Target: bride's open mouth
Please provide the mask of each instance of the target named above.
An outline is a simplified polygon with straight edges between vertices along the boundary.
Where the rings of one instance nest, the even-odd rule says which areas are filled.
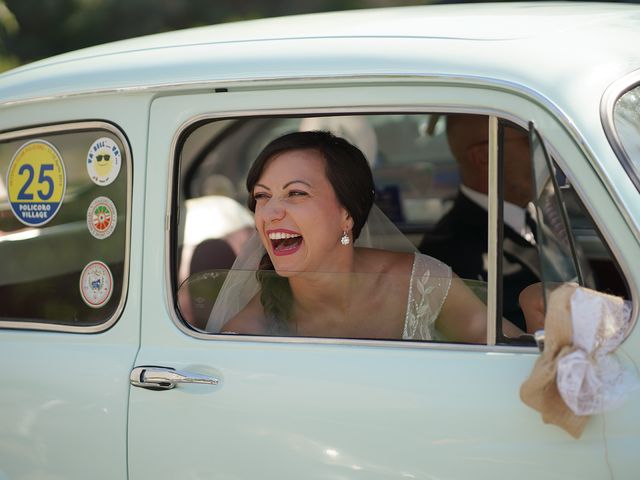
[[[272,246],[273,253],[277,256],[289,255],[294,253],[299,250],[303,242],[303,237],[299,234],[295,232],[287,230],[279,230],[275,231],[268,231],[267,234]]]

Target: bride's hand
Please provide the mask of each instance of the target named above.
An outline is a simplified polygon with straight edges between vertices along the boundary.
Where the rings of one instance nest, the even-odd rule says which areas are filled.
[[[543,284],[539,282],[531,285],[522,290],[519,296],[519,303],[525,317],[527,332],[531,334],[538,330],[544,329],[544,320],[545,314],[544,303]]]

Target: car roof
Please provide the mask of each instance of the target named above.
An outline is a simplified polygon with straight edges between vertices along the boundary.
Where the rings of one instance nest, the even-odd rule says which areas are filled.
[[[583,94],[587,91],[602,91],[612,81],[640,67],[640,6],[608,3],[532,2],[524,3],[439,5],[362,10],[293,16],[231,23],[158,34],[87,48],[29,64],[0,75],[0,102],[4,104],[65,95],[97,92],[163,88],[179,85],[219,84],[223,87],[230,82],[306,78],[428,75],[491,80],[525,85],[549,95]]]

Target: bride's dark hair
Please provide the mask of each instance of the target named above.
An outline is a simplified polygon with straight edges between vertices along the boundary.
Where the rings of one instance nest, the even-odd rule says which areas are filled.
[[[249,194],[248,207],[255,213],[256,200],[253,196],[253,190],[268,162],[275,157],[287,151],[312,149],[318,151],[324,157],[326,174],[339,202],[347,211],[353,220],[352,239],[357,239],[366,221],[374,201],[374,185],[371,169],[363,153],[345,139],[324,131],[307,131],[290,133],[275,139],[266,146],[257,157],[248,173],[246,184]],[[272,322],[272,333],[288,333],[290,329],[289,321],[293,299],[288,279],[277,275],[267,252],[260,262],[257,278],[261,286],[261,302],[265,313]]]

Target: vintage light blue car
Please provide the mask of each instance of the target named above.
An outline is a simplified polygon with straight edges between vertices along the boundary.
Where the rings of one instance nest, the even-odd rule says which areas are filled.
[[[638,478],[640,435],[640,404],[633,390],[619,407],[589,416],[580,439],[549,423],[520,399],[520,389],[540,356],[541,336],[504,337],[497,319],[518,302],[519,285],[509,275],[524,271],[504,239],[509,228],[508,185],[512,178],[507,156],[510,129],[526,135],[524,161],[533,175],[531,204],[538,226],[527,232],[538,265],[530,267],[546,290],[570,281],[619,298],[629,321],[615,356],[631,379],[640,363],[640,333],[636,328],[640,286],[640,111],[640,8],[630,4],[529,3],[412,7],[299,16],[229,24],[151,36],[78,51],[24,66],[0,76],[0,479],[283,479]],[[481,274],[464,274],[466,263],[452,267],[487,304],[487,339],[481,346],[440,338],[436,341],[223,334],[211,326],[211,310],[221,283],[254,227],[244,182],[250,164],[267,142],[285,132],[327,128],[359,145],[373,169],[379,207],[416,247],[435,238],[468,179],[486,179],[483,239],[488,248],[479,259]],[[489,131],[471,176],[462,173],[447,135],[448,126],[463,113],[483,117]]]

